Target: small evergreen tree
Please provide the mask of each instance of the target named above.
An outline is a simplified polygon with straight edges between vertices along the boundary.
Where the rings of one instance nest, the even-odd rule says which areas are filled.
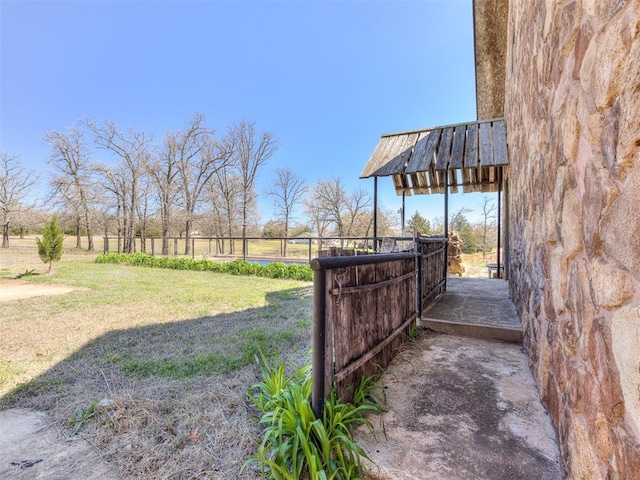
[[[42,261],[49,264],[48,273],[52,272],[52,262],[61,260],[63,248],[64,233],[58,222],[58,217],[55,213],[52,220],[46,224],[43,232],[42,241],[39,237],[36,240],[38,248],[38,253]]]
[[[417,234],[425,236],[428,236],[432,234],[431,226],[429,221],[416,211],[409,220],[406,225],[406,230],[409,235]]]

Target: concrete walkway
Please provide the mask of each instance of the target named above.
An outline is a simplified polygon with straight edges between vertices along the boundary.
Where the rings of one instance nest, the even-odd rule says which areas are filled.
[[[385,434],[377,419],[375,436],[362,426],[356,432],[356,439],[375,463],[369,467],[375,478],[401,480],[556,480],[563,478],[556,438],[548,416],[539,401],[538,393],[528,367],[527,358],[521,346],[511,343],[447,335],[431,332],[396,357],[382,379],[387,397],[388,412],[383,416]]]
[[[374,478],[396,480],[557,480],[563,477],[556,437],[549,418],[539,400],[538,392],[528,366],[528,359],[521,345],[522,328],[514,306],[508,294],[507,283],[498,279],[448,278],[446,292],[424,311],[419,324],[429,329],[424,337],[397,356],[387,370],[382,380],[387,397],[388,412],[383,416],[384,430],[378,426],[375,436],[362,427],[357,432],[357,439],[374,462],[369,466]]]

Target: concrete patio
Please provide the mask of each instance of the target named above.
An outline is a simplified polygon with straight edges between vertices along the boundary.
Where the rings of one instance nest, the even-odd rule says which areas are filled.
[[[520,343],[522,338],[522,327],[514,306],[509,296],[507,284],[504,280],[484,278],[457,278],[449,277],[447,281],[447,291],[436,299],[423,313],[420,325],[435,331],[463,336],[492,339]]]

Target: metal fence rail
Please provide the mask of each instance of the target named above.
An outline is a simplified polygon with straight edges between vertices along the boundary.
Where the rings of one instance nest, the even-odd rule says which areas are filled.
[[[160,237],[129,237],[105,235],[103,251],[107,253],[114,251],[118,253],[128,253],[141,252],[153,255],[186,256],[190,257],[251,258],[262,257],[266,259],[298,261],[309,261],[316,256],[320,256],[323,251],[335,248],[348,248],[362,252],[374,252],[374,237],[276,237],[272,238],[254,237],[217,237],[195,236],[188,239],[176,236]],[[400,250],[414,239],[407,237],[384,237],[377,240],[377,251],[393,248]]]

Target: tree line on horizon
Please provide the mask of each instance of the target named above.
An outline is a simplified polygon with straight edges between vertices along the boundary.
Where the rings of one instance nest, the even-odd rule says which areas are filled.
[[[286,168],[276,169],[266,194],[274,199],[275,216],[263,225],[258,213],[256,179],[278,148],[278,140],[269,132],[259,132],[253,122],[240,121],[220,132],[207,126],[203,115],[196,113],[181,130],[167,132],[159,144],[146,132],[130,129],[123,130],[110,120],[100,123],[86,118],[64,132],[49,131],[42,140],[50,146],[47,198],[38,206],[25,202],[38,181],[37,174],[23,167],[19,156],[0,152],[0,210],[2,225],[3,247],[9,247],[9,231],[23,233],[43,226],[46,212],[56,211],[65,230],[76,234],[76,248],[83,248],[82,238],[87,237],[87,250],[94,250],[93,236],[111,233],[124,239],[123,250],[130,253],[135,249],[134,237],[162,237],[162,254],[169,252],[169,237],[185,237],[185,254],[190,254],[190,238],[194,232],[223,239],[268,235],[288,236],[310,232],[318,236],[369,236],[372,228],[371,198],[364,189],[346,190],[339,178],[329,178],[308,186],[303,177]],[[382,210],[380,226],[387,234],[395,227]],[[306,218],[298,222],[297,213],[302,209]],[[230,240],[227,247],[232,254],[235,245]]]
[[[253,122],[239,121],[221,132],[208,127],[203,115],[195,113],[182,130],[168,131],[159,144],[149,134],[131,128],[123,130],[111,121],[99,123],[87,118],[63,132],[49,130],[43,139],[50,147],[47,197],[39,206],[25,202],[38,181],[37,174],[23,167],[19,156],[0,152],[0,212],[2,224],[2,247],[9,247],[9,231],[21,233],[40,229],[52,212],[57,212],[64,231],[76,235],[76,248],[83,248],[82,237],[87,239],[87,250],[94,250],[93,236],[112,234],[123,238],[123,252],[130,253],[136,249],[134,237],[143,238],[141,249],[145,250],[144,238],[162,237],[162,254],[169,254],[169,237],[185,237],[185,254],[189,256],[193,232],[219,239],[218,251],[235,254],[234,238],[261,237],[293,237],[305,234],[320,237],[371,237],[373,227],[372,201],[368,192],[360,187],[348,192],[338,177],[326,178],[309,186],[302,176],[287,168],[275,168],[268,189],[264,193],[273,199],[275,215],[264,223],[259,217],[256,180],[280,144],[270,132],[259,132]],[[472,210],[462,208],[450,217],[450,227],[461,234],[464,252],[490,251],[495,242],[495,206],[486,195],[482,206],[483,222],[472,225],[465,215]],[[429,235],[444,232],[442,221],[434,220],[433,225],[417,212],[406,223],[405,235],[417,233]],[[378,208],[378,236],[390,236],[399,234],[399,221],[394,211]]]

